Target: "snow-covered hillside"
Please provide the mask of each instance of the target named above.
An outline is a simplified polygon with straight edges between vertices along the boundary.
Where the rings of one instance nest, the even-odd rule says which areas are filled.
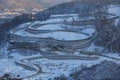
[[[117,6],[111,5],[109,9],[108,10],[109,12],[114,14],[118,16],[120,16],[120,6]]]

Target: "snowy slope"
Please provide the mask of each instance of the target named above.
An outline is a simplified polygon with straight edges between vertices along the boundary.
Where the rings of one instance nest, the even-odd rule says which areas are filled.
[[[114,15],[120,16],[120,7],[119,6],[115,6],[113,5],[109,7],[108,12],[111,13],[116,14]]]

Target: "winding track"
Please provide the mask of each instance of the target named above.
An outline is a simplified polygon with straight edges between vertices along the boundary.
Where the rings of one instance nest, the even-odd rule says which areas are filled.
[[[69,56],[64,56],[56,55],[52,56],[54,55],[51,55],[47,56],[33,56],[21,59],[21,60],[15,62],[16,64],[21,66],[26,69],[31,70],[36,72],[36,73],[29,76],[23,78],[33,78],[31,77],[38,75],[46,73],[42,71],[42,67],[38,64],[32,63],[32,59],[33,60],[39,59],[46,58],[49,60],[72,60],[70,59],[75,60],[98,60],[98,57],[92,57],[78,56],[71,56],[73,55]]]
[[[42,71],[42,67],[38,64],[32,63],[32,59],[33,60],[39,59],[46,58],[50,60],[72,60],[70,59],[75,60],[96,60],[99,58],[97,57],[92,57],[78,56],[69,56],[71,55],[67,56],[61,56],[56,54],[55,56],[55,54],[53,55],[51,54],[52,55],[47,55],[37,56],[33,56],[25,58],[15,62],[16,64],[21,66],[26,69],[31,70],[36,72],[36,73],[29,76],[23,78],[32,78],[34,76],[39,75],[45,73]],[[81,48],[88,47],[91,43],[92,40],[91,37],[89,37],[87,38],[83,40],[82,39],[79,43],[82,45],[77,45],[71,48]],[[26,36],[20,36],[15,34],[15,32],[16,32],[21,29],[26,29],[30,26],[25,26],[27,27],[12,30],[11,33],[11,34],[19,39],[19,37],[24,39],[25,37],[26,39]],[[63,51],[67,51],[65,49],[59,48],[59,50]],[[89,35],[81,32],[80,33],[88,36]],[[45,52],[45,54],[49,54],[50,53]],[[59,24],[57,23],[52,23],[55,24]],[[31,39],[31,37],[27,37],[29,38]],[[49,23],[47,24],[52,24],[50,23]],[[44,54],[44,52],[41,53]],[[68,50],[67,52],[69,52]]]
[[[70,49],[68,49],[69,51],[71,49],[79,48],[80,49],[81,48],[81,49],[85,47],[88,47],[91,44],[92,41],[92,37],[93,35],[90,35],[86,33],[83,33],[83,32],[78,32],[84,35],[89,36],[86,39],[83,39],[78,41],[78,40],[74,40],[74,41],[61,41],[61,40],[56,40],[56,39],[54,39],[55,42],[59,42],[63,44],[66,44],[66,43],[69,44],[69,42],[71,42],[71,47],[69,47]],[[22,29],[27,29],[29,26],[26,26],[22,28],[19,28],[19,29],[15,29],[11,31],[10,35],[12,39],[14,39],[16,42],[20,40],[23,40],[23,43],[24,41],[32,41],[33,42],[32,40],[34,40],[37,41],[38,40],[39,42],[40,38],[37,38],[37,37],[22,36],[22,35],[17,35],[14,33]],[[79,44],[79,45],[76,45],[74,47],[72,47],[73,44]],[[63,51],[65,51],[65,49],[58,49]],[[32,23],[30,24],[31,27]],[[72,31],[72,32],[75,32],[75,31]],[[54,31],[51,31],[54,32]],[[28,37],[26,38],[26,37]],[[52,24],[52,23],[51,23]],[[54,24],[54,23],[53,24]],[[67,50],[67,49],[66,50]]]
[[[29,76],[23,77],[26,78],[31,78],[32,77],[43,73],[42,70],[42,68],[38,65],[40,64],[37,64],[30,62],[32,60],[28,60],[26,59],[24,60],[21,60],[17,62],[16,63],[20,65],[24,68],[29,70],[36,71],[36,73]],[[26,60],[27,60],[27,62],[25,61]]]
[[[65,56],[61,55],[56,55],[58,54],[54,55],[50,55],[48,52],[49,55],[41,55],[43,56],[39,55],[40,56],[36,55],[38,56],[33,56],[27,57],[15,62],[18,66],[19,65],[24,68],[32,71],[35,71],[36,73],[29,76],[23,78],[31,78],[37,75],[43,74],[46,73],[42,71],[42,66],[41,68],[40,64],[33,63],[32,61],[34,60],[41,59],[45,58],[49,60],[72,60],[70,59],[75,60],[92,60],[90,61],[94,60],[92,61],[100,59],[98,58],[100,57],[104,57],[115,60],[120,60],[120,59],[114,58],[115,57],[110,57],[105,55],[99,54],[91,54],[89,55],[94,55],[99,57],[94,57],[82,56],[78,56],[68,55],[70,56],[63,55]]]

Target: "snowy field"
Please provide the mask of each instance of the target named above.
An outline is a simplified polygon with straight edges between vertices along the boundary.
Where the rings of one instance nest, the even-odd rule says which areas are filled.
[[[70,32],[64,32],[60,31],[58,32],[54,32],[42,34],[38,35],[42,38],[49,38],[49,37],[59,40],[66,40],[64,41],[69,40],[79,40],[84,39],[88,36],[86,36],[82,34]],[[58,37],[58,35],[59,35],[59,36]]]
[[[50,60],[45,58],[39,59],[35,59],[31,61],[31,62],[35,64],[39,64],[40,68],[41,66],[42,68],[43,73],[40,74],[33,77],[31,77],[27,79],[24,80],[32,80],[42,78],[43,80],[47,80],[47,79],[55,77],[60,75],[63,74],[66,76],[70,76],[69,75],[72,71],[80,68],[80,66],[84,65],[88,67],[90,67],[90,66],[98,64],[105,60],[109,61],[113,61],[119,64],[120,64],[120,60],[116,60],[104,57],[99,57],[99,59],[97,60],[88,60],[90,61],[86,60]],[[21,66],[17,66],[14,62],[16,61],[20,61],[19,60],[31,57],[32,56],[24,56],[18,53],[14,52],[11,54],[10,54],[9,58],[5,58],[0,60],[0,65],[1,63],[0,70],[0,76],[1,76],[5,73],[11,73],[9,74],[13,77],[17,77],[18,74],[20,77],[24,77],[29,76],[37,72],[33,71],[32,71],[22,68]],[[119,55],[117,53],[113,54],[114,53],[108,53],[110,54],[105,53],[105,55],[119,59],[120,59]],[[98,48],[98,50],[101,50],[102,48],[96,46],[95,48],[95,46],[91,46],[88,50],[90,49],[91,50],[95,50],[93,49]],[[78,52],[74,52],[76,53],[73,53],[73,55],[78,56],[87,56],[85,55],[84,55]],[[35,54],[37,55],[33,55],[33,57],[38,56],[40,56],[40,54]],[[65,52],[64,54],[66,54]]]
[[[0,60],[0,66],[1,64],[0,69],[0,77],[4,75],[6,73],[10,73],[11,77],[14,77],[12,78],[17,77],[17,75],[20,75],[21,77],[25,77],[29,75],[36,73],[32,71],[30,71],[28,70],[16,65],[15,62],[16,61],[21,59],[25,56],[23,56],[15,52],[14,52],[10,55],[11,56],[7,58],[7,57],[3,59]]]
[[[39,30],[66,30],[62,28],[61,29],[61,24],[55,24],[57,25],[53,24],[55,25],[52,24],[48,24],[50,25],[46,25],[40,26],[36,29]]]
[[[118,16],[120,16],[120,7],[118,6],[112,6],[112,4],[108,10],[109,13],[112,13]]]
[[[87,29],[81,31],[85,33],[91,34],[95,32],[95,29],[91,28],[89,28]]]
[[[84,39],[88,37],[90,37],[83,34],[71,32],[67,32],[63,31],[52,32],[40,34],[31,34],[23,30],[20,30],[14,33],[15,34],[19,36],[24,36],[28,37],[26,36],[31,37],[44,38],[49,38],[49,37],[59,40],[79,40]],[[84,32],[85,32],[85,31],[84,30]],[[59,36],[58,37],[58,35],[59,35]]]

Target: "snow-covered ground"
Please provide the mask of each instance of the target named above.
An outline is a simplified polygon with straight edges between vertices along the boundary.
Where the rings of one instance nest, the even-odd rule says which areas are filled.
[[[32,25],[32,22],[26,22],[28,23],[24,23],[18,26],[17,29],[24,28],[30,26],[31,23]]]
[[[43,24],[52,23],[64,22],[63,21],[63,19],[49,19],[45,21],[40,22]]]
[[[35,72],[27,70],[21,67],[16,65],[15,62],[16,61],[21,59],[25,56],[23,56],[15,52],[14,52],[7,58],[0,59],[0,77],[4,75],[6,73],[10,73],[11,77],[13,77],[13,78],[18,76],[16,75],[20,75],[20,77],[25,77],[34,73],[35,73]]]
[[[66,30],[62,28],[61,29],[61,24],[48,24],[50,25],[46,25],[40,26],[36,29],[38,30]]]
[[[114,14],[118,16],[120,16],[120,7],[118,6],[111,6],[108,8],[108,12]]]
[[[88,36],[81,34],[72,32],[68,32],[58,31],[57,32],[53,32],[41,34],[40,33],[38,37],[45,38],[49,38],[49,37],[59,40],[78,40],[85,39],[87,36],[88,38]],[[36,34],[36,36],[37,36],[37,35]]]
[[[52,32],[40,34],[31,34],[23,30],[20,30],[16,32],[13,34],[19,35],[17,36],[21,35],[19,36],[24,36],[28,37],[26,36],[31,37],[45,38],[49,38],[49,37],[59,40],[79,40],[87,38],[89,36],[87,36],[83,34],[71,32],[67,32],[63,31]]]
[[[95,32],[95,29],[93,28],[89,28],[81,31],[85,33],[91,34]]]
[[[27,78],[24,80],[33,80],[41,78],[43,80],[49,80],[47,79],[52,78],[60,75],[63,74],[66,76],[70,76],[69,75],[72,71],[78,69],[76,68],[80,69],[80,66],[83,65],[90,67],[90,66],[98,64],[103,61],[105,60],[112,61],[116,62],[116,63],[120,64],[120,60],[115,60],[104,57],[99,57],[99,59],[97,60],[88,60],[90,61],[86,60],[51,60],[44,58],[38,59],[31,61],[31,62],[35,64],[39,64],[40,67],[41,65],[43,73],[27,79]],[[0,67],[0,76],[1,76],[5,73],[11,73],[9,74],[13,77],[17,77],[17,75],[20,75],[20,77],[25,77],[31,75],[35,73],[34,71],[30,71],[21,67],[22,66],[17,66],[15,63],[15,61],[17,61],[21,59],[25,59],[24,58],[26,57],[22,55],[18,53],[14,52],[12,54],[11,53],[9,58],[7,58],[1,59],[0,62],[1,66]],[[116,53],[117,54],[109,53],[107,54],[106,52],[105,55],[116,58],[120,59],[119,55]],[[95,48],[99,48],[97,49],[100,50],[103,48],[95,46],[91,46],[90,48],[93,48],[93,52]],[[81,56],[85,56],[87,55],[80,54],[76,54]],[[32,57],[39,56],[41,54],[37,54]],[[27,59],[27,57],[31,57],[32,56],[26,56]],[[73,55],[77,55],[75,54],[73,53]],[[66,54],[65,52],[64,54]]]

